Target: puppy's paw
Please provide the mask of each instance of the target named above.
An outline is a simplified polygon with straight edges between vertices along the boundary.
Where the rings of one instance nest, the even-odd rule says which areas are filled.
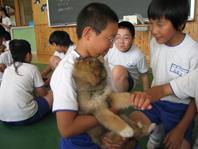
[[[148,133],[150,133],[155,129],[156,125],[157,124],[153,123],[149,126],[148,131]]]
[[[123,137],[132,137],[134,134],[134,130],[130,127],[128,126],[126,127],[122,130],[119,132],[119,135]]]

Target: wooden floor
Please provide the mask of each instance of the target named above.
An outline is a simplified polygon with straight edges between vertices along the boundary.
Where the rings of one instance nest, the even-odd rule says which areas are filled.
[[[50,55],[43,55],[33,54],[32,64],[33,63],[46,64],[48,64],[49,63]]]

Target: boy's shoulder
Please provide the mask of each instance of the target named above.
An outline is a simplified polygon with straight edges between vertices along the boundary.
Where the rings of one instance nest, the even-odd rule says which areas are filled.
[[[72,51],[68,51],[68,52],[65,56],[60,62],[59,64],[55,70],[56,72],[56,69],[69,68],[67,69],[72,69],[73,67],[73,65],[75,61],[78,57],[80,57],[78,53],[74,50],[70,50]]]
[[[188,33],[187,35],[186,33],[185,38],[183,42],[184,42],[188,45],[198,46],[198,42],[193,39]]]
[[[22,63],[24,64],[20,66],[25,67],[28,69],[34,70],[38,70],[38,68],[35,64],[29,63]]]

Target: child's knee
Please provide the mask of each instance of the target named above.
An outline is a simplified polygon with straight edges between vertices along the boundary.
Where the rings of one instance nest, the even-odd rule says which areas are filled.
[[[118,81],[126,79],[128,79],[128,71],[124,66],[118,65],[116,66],[112,69],[112,76],[113,80]]]
[[[43,98],[48,102],[50,109],[52,107],[53,101],[53,94],[51,90],[49,92],[48,90],[48,94]]]

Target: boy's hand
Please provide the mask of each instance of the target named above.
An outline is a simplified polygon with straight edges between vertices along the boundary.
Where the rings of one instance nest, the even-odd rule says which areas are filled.
[[[130,100],[129,102],[136,108],[143,110],[147,109],[151,109],[152,108],[151,101],[151,96],[144,92],[133,92],[131,95]]]
[[[184,139],[184,134],[182,130],[181,129],[177,129],[177,127],[174,128],[174,129],[167,134],[163,142],[164,143],[166,148],[171,149],[180,149],[182,143]]]

